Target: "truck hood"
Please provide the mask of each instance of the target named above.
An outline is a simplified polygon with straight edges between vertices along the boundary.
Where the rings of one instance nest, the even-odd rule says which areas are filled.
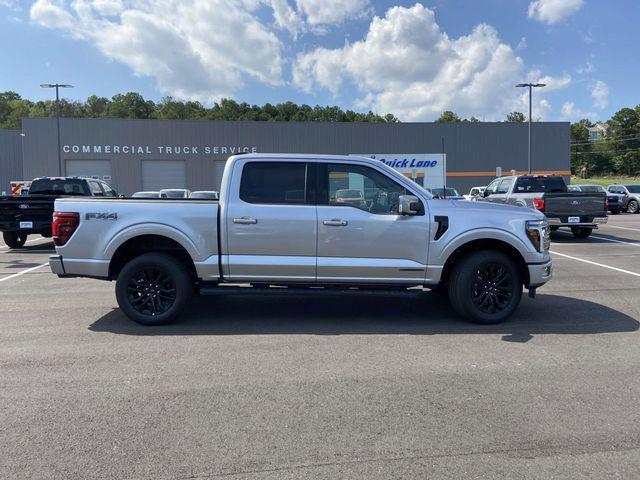
[[[520,218],[534,220],[543,220],[545,217],[543,213],[533,209],[525,207],[492,203],[479,201],[447,201],[451,207],[467,211],[471,216],[475,213],[481,214],[498,215],[507,216],[513,218]]]

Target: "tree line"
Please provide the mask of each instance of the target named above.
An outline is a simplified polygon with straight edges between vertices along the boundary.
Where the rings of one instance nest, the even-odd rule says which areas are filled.
[[[348,122],[381,122],[394,123],[399,121],[393,114],[379,115],[372,112],[361,113],[350,110],[344,110],[337,106],[320,106],[298,105],[292,102],[287,102],[275,104],[267,103],[261,106],[249,104],[245,102],[239,103],[231,99],[223,99],[209,108],[196,101],[180,101],[170,97],[165,97],[159,102],[145,99],[141,94],[134,92],[115,95],[110,99],[93,95],[82,101],[60,100],[60,114],[64,117],[91,118],[171,119],[190,120],[277,121]],[[23,98],[14,91],[0,92],[0,129],[21,129],[21,119],[25,117],[47,117],[55,115],[55,100],[31,101]]]

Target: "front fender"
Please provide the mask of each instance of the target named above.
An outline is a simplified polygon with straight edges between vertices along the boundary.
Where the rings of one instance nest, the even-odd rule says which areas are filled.
[[[463,232],[457,236],[448,240],[439,250],[430,263],[444,265],[449,257],[460,247],[468,243],[479,240],[492,240],[501,241],[516,249],[527,263],[534,263],[541,262],[543,255],[534,250],[533,246],[527,244],[520,238],[511,232],[504,230],[492,228],[478,228]]]
[[[183,247],[188,252],[192,259],[199,260],[201,255],[193,241],[182,231],[172,226],[165,224],[153,222],[147,222],[139,224],[131,225],[118,232],[106,245],[102,257],[108,259],[112,258],[118,248],[127,241],[133,238],[144,235],[154,235],[167,237],[175,241]]]

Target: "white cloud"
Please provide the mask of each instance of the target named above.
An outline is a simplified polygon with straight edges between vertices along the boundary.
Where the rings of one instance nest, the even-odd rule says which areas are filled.
[[[534,70],[529,73],[529,78],[532,82],[545,84],[545,92],[549,92],[566,88],[571,84],[572,78],[570,74],[565,74],[559,77],[555,77],[547,75],[545,76],[540,76],[540,70]]]
[[[607,107],[608,103],[609,89],[606,83],[598,79],[593,86],[591,91],[591,95],[594,100],[594,107],[599,109],[603,109]]]
[[[369,0],[296,0],[298,11],[304,15],[309,25],[323,25],[341,23],[348,19],[359,18],[368,15],[370,8]]]
[[[574,102],[565,102],[561,109],[561,118],[565,120],[577,120],[585,118],[594,118],[598,115],[594,112],[586,111],[588,112],[583,111],[580,109],[576,108]]]
[[[596,70],[594,66],[591,62],[587,61],[585,65],[582,65],[577,68],[576,71],[579,74],[585,74],[592,73]]]
[[[344,83],[353,83],[362,94],[356,104],[361,108],[369,107],[380,113],[392,112],[404,121],[436,119],[443,110],[452,110],[466,117],[473,115],[498,120],[513,110],[527,111],[529,98],[519,89],[514,88],[514,84],[527,77],[523,63],[510,46],[500,40],[494,28],[485,24],[477,25],[470,34],[453,39],[440,30],[432,10],[417,4],[410,8],[394,7],[388,10],[383,18],[374,17],[365,38],[336,49],[320,48],[298,55],[293,70],[293,83],[309,93],[323,87],[337,95]],[[565,87],[571,82],[571,76],[554,77],[542,76],[539,71],[528,72],[549,83],[549,90]],[[535,117],[546,117],[552,108],[542,93],[536,92]]]
[[[584,0],[534,0],[529,4],[528,11],[528,17],[550,25],[554,24],[578,11],[584,5]]]
[[[525,50],[527,47],[527,39],[523,35],[516,46],[516,50],[520,51],[521,50]]]
[[[282,44],[274,34],[260,22],[255,12],[261,4],[256,0],[134,0],[126,2],[115,0],[76,0],[70,1],[38,0],[31,6],[30,17],[33,22],[46,27],[59,29],[76,38],[91,43],[108,58],[129,66],[135,74],[154,78],[160,91],[182,98],[210,101],[231,95],[243,85],[243,79],[248,76],[270,85],[282,85]]]
[[[305,29],[305,23],[301,16],[290,5],[287,0],[267,0],[273,11],[274,20],[277,26],[288,31],[295,38],[297,38],[298,34]]]

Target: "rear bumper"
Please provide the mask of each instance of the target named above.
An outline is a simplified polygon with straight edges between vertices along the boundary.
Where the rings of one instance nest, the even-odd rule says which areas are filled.
[[[569,222],[567,217],[547,217],[547,220],[550,226],[561,227],[587,227],[596,228],[600,224],[606,224],[609,218],[605,216],[601,216],[599,217],[581,217],[579,222]]]
[[[34,234],[38,233],[39,234],[43,233],[48,234],[47,236],[51,236],[51,229],[52,221],[50,220],[45,221],[39,220],[31,220],[27,218],[19,221],[14,220],[6,221],[0,221],[0,231],[15,232],[27,233]],[[26,229],[20,227],[20,221],[32,221],[33,225],[32,228]]]
[[[65,274],[64,267],[62,260],[62,257],[58,255],[54,255],[49,257],[49,265],[52,272],[53,273],[60,276]]]
[[[66,277],[86,277],[106,279],[109,277],[109,260],[78,259],[64,258],[59,255],[49,256],[49,261],[50,267],[53,273],[59,276]]]
[[[544,284],[549,281],[552,277],[553,269],[553,262],[551,258],[547,262],[540,264],[528,264],[529,278],[529,283],[528,288],[535,288],[540,286]]]

